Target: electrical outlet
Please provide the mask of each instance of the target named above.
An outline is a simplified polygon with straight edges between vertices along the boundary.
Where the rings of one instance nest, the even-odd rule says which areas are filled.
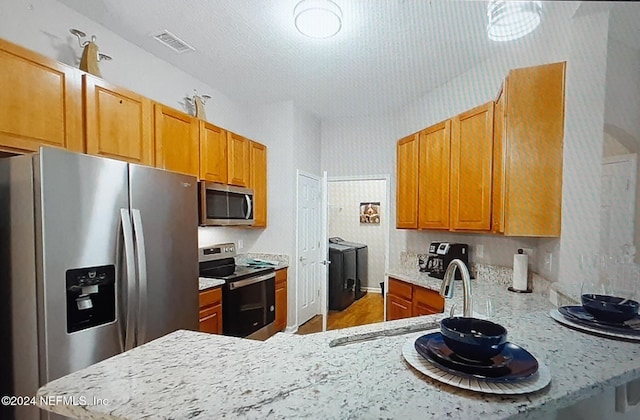
[[[545,252],[544,259],[544,269],[546,272],[551,273],[553,260],[553,254],[550,252]]]
[[[244,247],[244,245],[243,240],[238,240],[237,245],[238,250],[242,250]]]
[[[480,260],[481,259],[484,257],[484,246],[481,244],[479,244],[475,246],[475,255],[476,259]]]

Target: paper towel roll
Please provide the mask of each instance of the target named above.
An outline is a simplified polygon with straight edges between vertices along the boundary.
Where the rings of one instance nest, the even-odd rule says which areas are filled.
[[[527,254],[514,254],[513,271],[513,289],[520,291],[526,291],[528,283],[527,280],[528,256]]]

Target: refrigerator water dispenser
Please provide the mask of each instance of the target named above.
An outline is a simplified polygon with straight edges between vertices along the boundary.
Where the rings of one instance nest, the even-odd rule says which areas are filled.
[[[67,317],[67,333],[71,333],[97,326],[110,323],[115,321],[116,304],[115,283],[115,265],[110,265],[96,267],[71,269],[66,271],[66,295]]]

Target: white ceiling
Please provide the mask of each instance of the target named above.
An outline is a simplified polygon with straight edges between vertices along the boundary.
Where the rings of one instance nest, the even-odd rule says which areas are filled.
[[[395,109],[419,97],[509,46],[489,41],[485,35],[486,1],[412,0],[335,0],[343,10],[343,29],[336,37],[323,40],[313,40],[298,33],[293,25],[292,12],[297,0],[117,0],[58,0],[64,4],[94,20],[133,43],[201,80],[238,101],[264,103],[291,100],[322,118],[376,114]],[[197,50],[179,55],[150,37],[163,29],[170,30]],[[545,17],[539,31],[550,30],[554,24],[553,15],[565,15],[571,8],[561,2],[546,2],[544,6]],[[623,31],[638,31],[638,21],[629,20],[630,27]],[[108,52],[117,59],[117,52]]]

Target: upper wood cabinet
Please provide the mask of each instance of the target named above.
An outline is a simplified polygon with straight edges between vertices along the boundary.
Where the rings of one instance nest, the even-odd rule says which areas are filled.
[[[491,224],[493,139],[494,101],[488,103],[461,114],[454,118],[452,126],[451,157],[451,230],[466,230],[489,231]]]
[[[200,138],[200,179],[212,182],[227,184],[227,132],[223,129],[201,120],[199,132]]]
[[[505,155],[504,132],[504,122],[505,112],[504,105],[505,101],[504,88],[504,84],[495,102],[494,113],[494,130],[492,190],[492,212],[491,231],[494,233],[504,233],[504,194],[505,176],[504,167]]]
[[[250,147],[249,141],[243,137],[231,132],[227,132],[227,157],[228,175],[227,182],[228,184],[243,187],[248,187],[250,176],[250,155],[249,151]]]
[[[565,62],[511,70],[506,79],[497,105],[495,146],[502,159],[494,169],[494,189],[499,192],[494,198],[493,231],[512,236],[523,236],[556,237],[560,235],[564,122]]]
[[[396,199],[397,203],[396,208],[396,224],[397,228],[418,228],[418,166],[419,134],[413,134],[398,141],[397,146],[397,182]]]
[[[156,153],[155,166],[159,168],[194,176],[199,176],[199,129],[198,120],[193,117],[161,104],[154,104],[155,114],[154,124],[155,132],[155,149]]]
[[[254,222],[253,227],[266,227],[267,223],[267,150],[266,146],[256,142],[250,141],[250,181],[249,185],[254,191],[253,209],[254,217]]]
[[[82,83],[80,71],[57,62],[6,41],[0,40],[0,150],[18,153],[35,152],[42,145],[60,147],[79,152],[84,152],[84,142],[82,122]]]
[[[447,120],[419,132],[419,155],[418,170],[419,174],[418,193],[418,227],[430,229],[450,229],[449,218],[450,158],[451,121]]]
[[[131,162],[153,166],[154,162],[154,153],[152,129],[153,114],[150,100],[133,92],[110,84],[99,78],[87,74],[83,75],[85,102],[86,134],[86,151],[90,154],[103,156]]]

